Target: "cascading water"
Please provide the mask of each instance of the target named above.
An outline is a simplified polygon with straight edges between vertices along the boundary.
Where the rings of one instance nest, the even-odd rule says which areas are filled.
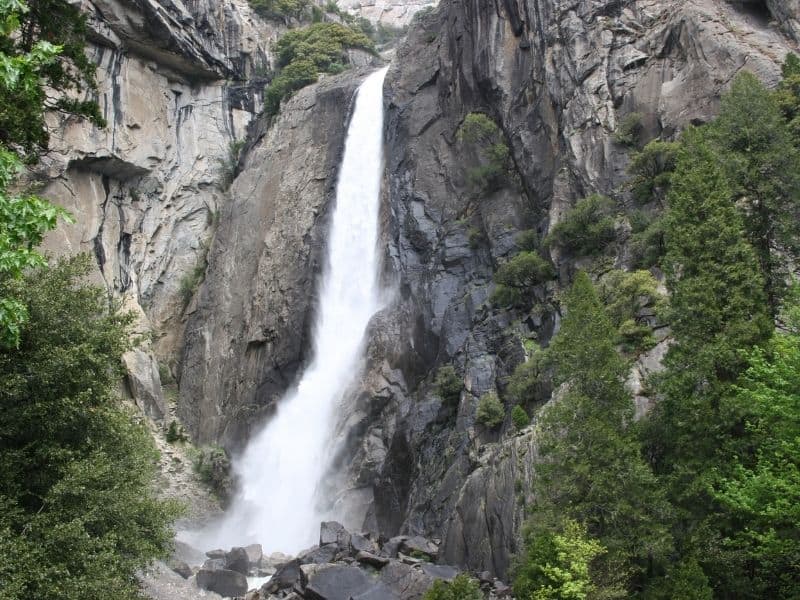
[[[359,88],[347,136],[339,175],[329,240],[327,264],[321,281],[319,310],[314,324],[312,361],[303,373],[299,383],[279,404],[275,415],[253,439],[234,467],[241,486],[237,497],[221,522],[187,538],[206,547],[227,547],[253,542],[262,543],[267,550],[294,553],[315,543],[322,517],[316,488],[330,467],[336,411],[348,386],[354,379],[361,357],[363,337],[369,321],[379,307],[378,270],[378,213],[383,161],[383,83],[387,68],[370,75]]]

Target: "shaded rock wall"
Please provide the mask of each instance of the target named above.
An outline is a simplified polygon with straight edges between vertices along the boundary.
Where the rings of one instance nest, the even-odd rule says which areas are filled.
[[[716,0],[692,2],[637,1],[447,0],[415,29],[399,52],[387,80],[387,204],[384,224],[387,246],[386,273],[397,299],[376,321],[367,359],[369,367],[344,430],[351,432],[351,452],[340,464],[351,465],[348,495],[369,506],[365,523],[384,532],[423,533],[443,538],[447,561],[505,575],[518,540],[521,513],[515,487],[527,488],[533,472],[529,438],[506,439],[511,426],[507,419],[501,433],[488,432],[474,423],[478,398],[487,391],[503,388],[508,373],[525,357],[524,338],[546,343],[559,323],[551,285],[537,289],[534,309],[527,315],[512,314],[487,307],[492,274],[499,262],[515,250],[515,232],[531,227],[543,235],[576,200],[593,192],[622,194],[628,151],[614,142],[613,133],[623,118],[632,111],[642,113],[646,137],[671,136],[690,123],[705,122],[716,113],[720,95],[739,70],[750,69],[770,85],[778,82],[780,61],[795,44],[764,11]],[[471,111],[485,112],[499,124],[511,149],[520,184],[491,194],[474,194],[465,183],[470,154],[456,139],[462,119]],[[436,368],[452,362],[464,377],[465,390],[456,409],[444,407],[431,388]],[[553,255],[563,282],[575,266]]]

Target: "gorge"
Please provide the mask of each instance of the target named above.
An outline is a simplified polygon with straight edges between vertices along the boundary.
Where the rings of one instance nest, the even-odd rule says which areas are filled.
[[[778,426],[755,428],[741,407],[725,403],[755,380],[730,355],[754,357],[755,367],[776,355],[760,328],[792,333],[771,299],[765,328],[758,307],[726,311],[730,300],[758,299],[766,284],[732,292],[747,277],[736,271],[724,285],[697,284],[723,307],[705,322],[700,291],[683,305],[674,301],[672,312],[663,307],[680,294],[685,272],[676,264],[711,251],[700,241],[682,255],[677,224],[692,232],[692,217],[712,215],[735,249],[740,236],[750,245],[731,264],[756,265],[771,282],[773,262],[787,261],[777,280],[797,273],[793,245],[759,237],[748,203],[764,190],[736,173],[765,175],[796,170],[793,162],[750,166],[748,157],[774,155],[752,151],[734,134],[762,114],[773,128],[759,138],[789,140],[779,153],[793,159],[799,110],[791,56],[800,51],[800,4],[796,0],[422,0],[303,2],[300,12],[276,13],[275,3],[248,0],[85,0],[87,55],[97,65],[96,99],[106,125],[103,129],[61,111],[47,113],[50,148],[30,170],[29,182],[76,218],[46,236],[42,250],[56,257],[87,253],[92,258],[89,280],[135,317],[132,331],[139,343],[123,354],[123,395],[134,406],[161,449],[159,492],[187,503],[174,558],[189,562],[186,582],[161,563],[155,581],[200,594],[196,585],[199,565],[230,571],[228,562],[242,559],[232,548],[261,543],[265,557],[245,561],[244,573],[276,577],[259,598],[329,598],[308,588],[321,563],[368,598],[420,599],[436,579],[452,580],[460,571],[479,579],[487,598],[509,596],[520,558],[533,547],[531,514],[554,516],[540,507],[550,488],[575,521],[559,523],[576,541],[570,547],[591,548],[594,534],[613,553],[633,555],[626,583],[603,580],[609,596],[657,600],[681,596],[663,581],[692,581],[701,599],[734,597],[742,572],[758,571],[716,528],[703,545],[676,525],[706,492],[702,527],[746,522],[742,489],[725,487],[766,453],[747,437]],[[575,472],[596,472],[574,457],[547,462],[544,417],[554,406],[575,406],[575,427],[597,422],[579,411],[579,364],[572,380],[561,376],[551,347],[576,315],[565,308],[571,299],[587,315],[605,311],[578,346],[607,348],[588,335],[598,329],[624,365],[625,411],[599,425],[622,440],[613,452],[597,452],[598,460],[632,456],[660,487],[643,485],[630,506],[649,505],[668,526],[642,526],[641,538],[662,537],[642,551],[596,532],[603,528],[576,515],[581,501],[550,481],[542,464],[577,464]],[[705,423],[712,457],[734,457],[721,480],[682,480],[696,466],[670,443],[701,456],[699,436],[652,425],[657,410],[678,386],[656,383],[653,374],[681,370],[668,358],[692,344],[713,358],[708,373],[683,355],[683,372],[697,377],[680,390],[726,389],[681,423]],[[344,46],[325,66],[302,72],[273,114],[264,113],[265,92],[283,74],[294,72],[279,41],[292,32],[332,23],[397,36],[372,46]],[[759,208],[789,197],[780,207],[790,223],[798,213],[796,181],[774,184]],[[323,55],[313,36],[298,43],[301,67]],[[699,331],[683,329],[677,307],[694,311]],[[786,570],[785,592],[797,583],[796,569],[775,559],[775,571]],[[731,202],[689,210],[720,195]],[[686,459],[687,469],[676,474],[668,462]],[[697,470],[721,472],[709,457]],[[589,417],[613,413],[611,400]],[[270,552],[288,553],[264,569]],[[699,192],[689,186],[723,181]]]

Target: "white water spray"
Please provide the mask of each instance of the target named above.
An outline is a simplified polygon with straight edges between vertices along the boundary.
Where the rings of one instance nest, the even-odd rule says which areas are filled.
[[[221,522],[198,534],[185,536],[196,545],[226,547],[260,542],[268,552],[280,551],[293,554],[317,542],[320,521],[325,517],[318,506],[317,488],[329,467],[333,452],[336,411],[348,386],[357,374],[365,331],[370,319],[379,307],[378,272],[378,214],[383,161],[383,84],[386,68],[370,75],[359,88],[346,140],[336,193],[336,200],[328,243],[328,257],[321,284],[319,309],[314,326],[312,361],[303,373],[299,384],[280,401],[276,413],[260,433],[253,437],[241,458],[233,465],[242,489]]]

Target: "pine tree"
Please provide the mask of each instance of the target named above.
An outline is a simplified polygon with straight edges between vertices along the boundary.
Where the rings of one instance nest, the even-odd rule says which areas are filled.
[[[561,386],[560,396],[553,400],[539,419],[537,432],[542,459],[534,489],[535,502],[530,524],[536,535],[559,523],[564,515],[585,525],[590,536],[600,542],[609,551],[596,561],[595,582],[610,594],[614,589],[637,588],[670,546],[664,525],[667,510],[653,474],[641,457],[639,443],[632,429],[633,402],[624,385],[627,366],[615,350],[616,333],[587,275],[580,272],[564,303],[566,312],[560,330],[548,350],[548,360],[554,366],[555,384]]]
[[[784,252],[796,253],[800,239],[797,217],[800,206],[800,156],[775,96],[752,73],[744,72],[736,77],[729,92],[723,97],[720,115],[708,130],[731,186],[735,201],[745,208],[744,224],[750,241],[755,248],[764,279],[766,298],[774,317],[777,313],[785,286],[786,273]]]

